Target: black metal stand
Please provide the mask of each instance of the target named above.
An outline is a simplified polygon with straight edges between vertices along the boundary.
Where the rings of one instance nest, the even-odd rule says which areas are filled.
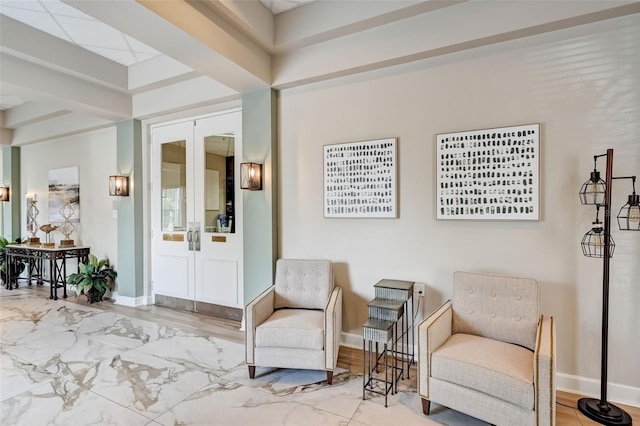
[[[604,223],[603,287],[602,314],[601,370],[601,393],[600,400],[592,398],[583,398],[578,401],[578,408],[584,415],[593,420],[604,425],[611,426],[628,426],[632,425],[632,420],[629,414],[620,408],[607,402],[607,376],[608,354],[608,316],[609,294],[610,250],[611,197],[613,162],[613,149],[608,149],[606,155],[607,159],[605,185],[605,201],[604,208],[605,212]]]
[[[632,420],[629,414],[622,409],[610,403],[606,402],[603,406],[600,400],[593,398],[583,398],[578,401],[578,408],[587,417],[597,422],[608,426],[627,425],[632,425]]]

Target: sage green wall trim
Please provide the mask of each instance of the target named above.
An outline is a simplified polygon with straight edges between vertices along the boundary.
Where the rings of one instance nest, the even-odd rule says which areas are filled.
[[[21,236],[21,184],[20,177],[21,173],[20,152],[20,147],[2,146],[3,154],[3,179],[2,186],[8,186],[10,189],[10,201],[2,203],[3,236],[9,240],[12,241]]]
[[[118,273],[117,284],[118,294],[128,297],[140,297],[144,294],[143,271],[143,200],[144,192],[142,186],[142,128],[140,120],[125,120],[117,123],[117,170],[113,173],[129,176],[130,193],[129,197],[117,197],[116,203],[118,207],[118,261],[116,266]]]
[[[255,162],[263,164],[263,191],[242,191],[243,209],[244,273],[244,298],[245,304],[254,298],[273,283],[275,272],[275,263],[278,253],[278,214],[277,117],[277,90],[265,89],[243,95],[242,101],[243,151],[242,162]]]

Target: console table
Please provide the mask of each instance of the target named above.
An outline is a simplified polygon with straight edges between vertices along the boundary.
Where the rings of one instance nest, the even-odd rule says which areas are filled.
[[[80,263],[88,263],[90,248],[82,246],[78,247],[48,248],[37,246],[10,244],[5,248],[7,268],[7,280],[6,285],[8,290],[14,289],[14,278],[16,289],[18,277],[12,277],[10,265],[15,261],[23,261],[29,263],[27,280],[29,285],[31,285],[33,276],[37,277],[37,284],[41,284],[45,281],[49,282],[50,286],[50,299],[58,300],[57,289],[63,287],[63,298],[67,297],[66,285],[67,267],[66,263],[67,259],[74,258],[78,260],[78,271]],[[43,265],[48,260],[49,270],[49,279],[45,280]]]

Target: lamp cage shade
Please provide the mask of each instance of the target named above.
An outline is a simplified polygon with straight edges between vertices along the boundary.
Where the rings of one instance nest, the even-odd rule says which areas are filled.
[[[593,205],[604,204],[605,200],[606,186],[605,182],[600,177],[600,173],[597,171],[593,171],[589,180],[586,181],[582,186],[579,193],[581,202],[584,205]]]
[[[9,187],[0,187],[0,201],[9,201],[10,199],[10,192]]]
[[[112,196],[129,196],[129,181],[128,176],[109,176],[109,194]]]
[[[241,163],[241,189],[245,189],[253,191],[262,189],[262,165],[257,163]]]
[[[640,196],[634,193],[635,194],[629,195],[628,202],[622,207],[617,216],[618,224],[620,230],[640,231]]]
[[[584,236],[581,243],[582,249],[584,256],[588,257],[603,258],[605,253],[605,233],[600,223],[594,223],[594,227],[588,232]],[[613,253],[615,248],[615,243],[609,235],[609,258],[613,257]]]

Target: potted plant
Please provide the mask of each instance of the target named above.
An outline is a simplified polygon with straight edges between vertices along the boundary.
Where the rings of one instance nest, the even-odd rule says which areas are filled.
[[[0,276],[4,284],[7,285],[7,274],[9,265],[7,265],[6,258],[6,246],[9,244],[22,244],[22,240],[18,237],[13,243],[5,238],[0,236]],[[10,267],[11,277],[13,278],[12,281],[17,282],[17,278],[24,270],[26,265],[22,260],[14,258]]]
[[[75,289],[77,295],[85,295],[90,303],[101,302],[107,290],[112,290],[117,273],[110,264],[108,258],[100,260],[94,255],[90,253],[88,264],[79,264],[79,272],[70,275],[67,279],[67,283]]]

